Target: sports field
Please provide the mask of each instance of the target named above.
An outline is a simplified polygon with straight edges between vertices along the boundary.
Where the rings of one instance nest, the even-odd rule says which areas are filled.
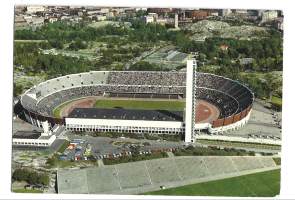
[[[183,110],[185,106],[185,102],[179,101],[159,101],[139,100],[123,100],[105,99],[101,99],[96,101],[95,106],[97,108],[116,108],[135,109],[154,110],[164,110],[177,111],[181,111]]]
[[[183,101],[171,100],[170,101],[164,100],[143,100],[125,99],[123,100],[107,98],[107,99],[97,99],[93,107],[100,108],[118,108],[133,109],[154,110],[163,110],[178,111],[182,111],[185,107],[185,102]],[[54,117],[58,117],[59,118],[64,115],[61,113],[71,107],[85,107],[85,105],[83,106],[84,101],[86,101],[90,98],[81,98],[83,99],[72,100],[64,103],[60,105],[53,110],[53,113]],[[77,102],[81,102],[79,103],[77,105]],[[87,104],[86,107],[88,107]]]
[[[249,196],[256,197],[272,197],[278,195],[280,190],[280,169],[275,170],[246,175],[237,177],[214,181],[189,185],[152,192],[145,193],[145,195],[171,195],[194,196],[228,196],[245,197]]]

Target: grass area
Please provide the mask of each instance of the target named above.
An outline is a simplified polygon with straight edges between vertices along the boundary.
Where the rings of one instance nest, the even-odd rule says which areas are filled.
[[[70,142],[66,140],[64,142],[60,147],[57,152],[62,153],[63,153],[68,146],[69,146]]]
[[[219,180],[200,183],[173,188],[157,191],[145,193],[145,195],[172,195],[195,196],[226,196],[245,197],[249,196],[256,197],[272,197],[279,194],[280,188],[280,169],[270,171],[257,173],[236,177]]]
[[[14,42],[27,43],[31,42],[29,43],[35,43],[48,42],[47,40],[14,40]]]
[[[161,134],[156,134],[152,135],[147,133],[139,134],[131,133],[127,133],[109,132],[86,132],[88,133],[82,132],[71,132],[74,134],[81,136],[85,136],[85,134],[95,137],[106,137],[115,138],[122,137],[138,139],[158,140],[175,141],[183,141],[184,137],[184,135],[176,134],[177,135]]]
[[[136,154],[131,156],[126,156],[115,158],[105,158],[103,159],[103,163],[106,165],[120,164],[121,163],[133,162],[145,160],[149,160],[153,159],[164,158],[168,157],[168,156],[166,152],[158,152],[160,153],[155,153],[143,155]]]
[[[280,150],[281,148],[281,146],[279,145],[263,144],[255,143],[245,143],[241,142],[227,141],[222,141],[210,140],[200,139],[196,141],[199,143],[209,145],[219,145],[227,147],[234,147],[251,148],[267,149],[276,150]]]
[[[116,108],[135,109],[156,110],[162,110],[179,111],[183,111],[183,110],[185,106],[185,102],[181,101],[177,101],[173,100],[169,101],[156,101],[136,100],[122,100],[106,99],[96,100],[95,107],[98,108]],[[79,99],[75,99],[64,103],[54,108],[53,113],[54,117],[59,118],[61,118],[61,110],[66,106],[74,101],[78,100]]]
[[[43,191],[34,189],[13,189],[12,192],[19,193],[43,193]]]
[[[58,158],[51,158],[49,162],[51,163],[47,166],[48,169],[53,168],[69,168],[73,167],[78,163],[75,163],[74,161],[60,160],[56,159]],[[54,161],[51,160],[55,159],[54,160]]]
[[[46,168],[48,169],[53,168],[65,168],[89,166],[97,166],[97,162],[93,160],[80,160],[76,161],[68,160],[60,160],[59,161],[57,153],[50,158],[48,158],[46,164],[47,164]]]
[[[282,98],[274,96],[272,96],[272,98],[271,103],[279,106],[282,106]]]
[[[240,150],[229,148],[220,149],[219,147],[207,147],[209,148],[203,147],[197,147],[189,146],[184,149],[178,149],[173,152],[175,156],[253,156],[256,154],[253,152],[248,152],[245,150]]]
[[[96,109],[97,108],[116,108],[135,109],[155,110],[164,110],[177,111],[181,111],[183,110],[185,106],[185,102],[181,101],[155,101],[135,100],[118,100],[108,99],[104,99],[102,100],[97,100],[95,104]]]
[[[281,165],[281,158],[279,157],[274,157],[273,159],[276,164],[277,165]]]
[[[184,135],[182,134],[171,135],[167,134],[155,134],[153,135],[146,133],[144,134],[144,138],[150,140],[154,140],[173,141],[177,142],[178,141],[183,141],[184,139]]]

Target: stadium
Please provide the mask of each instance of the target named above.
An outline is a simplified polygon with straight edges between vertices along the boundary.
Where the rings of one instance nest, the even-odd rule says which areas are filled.
[[[254,99],[254,95],[248,87],[236,81],[223,77],[207,73],[196,72],[196,60],[188,60],[186,72],[132,71],[94,71],[63,76],[45,81],[27,90],[20,98],[21,116],[35,126],[42,127],[42,122],[47,121],[52,127],[59,124],[65,126],[67,130],[76,131],[117,132],[163,134],[185,134],[185,142],[193,142],[197,131],[206,131],[216,134],[238,129],[246,124],[249,119]],[[107,107],[97,105],[101,102],[114,102],[113,107]],[[116,105],[117,100],[124,101],[126,106]],[[135,108],[136,102],[144,106]],[[144,107],[148,103],[153,106]],[[56,114],[57,109],[61,112]]]

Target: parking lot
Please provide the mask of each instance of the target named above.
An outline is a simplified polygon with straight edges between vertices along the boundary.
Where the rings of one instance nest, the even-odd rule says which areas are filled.
[[[91,153],[93,157],[97,159],[106,158],[111,156],[116,157],[124,155],[131,155],[135,149],[141,154],[147,154],[153,152],[151,151],[170,150],[168,149],[183,147],[184,143],[182,142],[175,142],[159,140],[152,140],[140,139],[142,140],[121,137],[117,138],[99,137],[95,137],[88,135],[83,136],[77,135],[69,132],[64,135],[70,140],[74,140],[74,139],[78,140],[80,139],[85,141],[79,145],[82,147],[81,152],[85,151],[86,146],[91,149]],[[67,154],[69,158],[73,158],[74,154],[73,150],[71,151],[67,149],[64,154]],[[83,157],[83,152],[81,156]]]
[[[70,140],[69,144],[65,150],[59,157],[60,160],[86,160],[90,159],[90,158],[92,154],[91,149],[91,145],[86,141],[82,139],[74,139]]]

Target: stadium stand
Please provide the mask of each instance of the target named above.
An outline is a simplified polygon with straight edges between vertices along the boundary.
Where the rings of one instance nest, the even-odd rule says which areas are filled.
[[[45,120],[50,121],[52,126],[56,123],[64,123],[63,119],[53,117],[53,110],[62,103],[85,97],[96,96],[117,97],[140,98],[159,98],[174,99],[185,98],[186,80],[186,72],[130,71],[92,71],[87,73],[73,74],[64,76],[49,80],[33,87],[24,93],[21,97],[21,103],[27,120],[33,124],[41,124],[32,121]],[[253,103],[254,97],[253,93],[245,86],[234,80],[211,74],[198,72],[196,76],[196,98],[206,101],[216,106],[221,111],[218,119],[212,122],[213,129],[235,123],[246,117],[251,109]]]

